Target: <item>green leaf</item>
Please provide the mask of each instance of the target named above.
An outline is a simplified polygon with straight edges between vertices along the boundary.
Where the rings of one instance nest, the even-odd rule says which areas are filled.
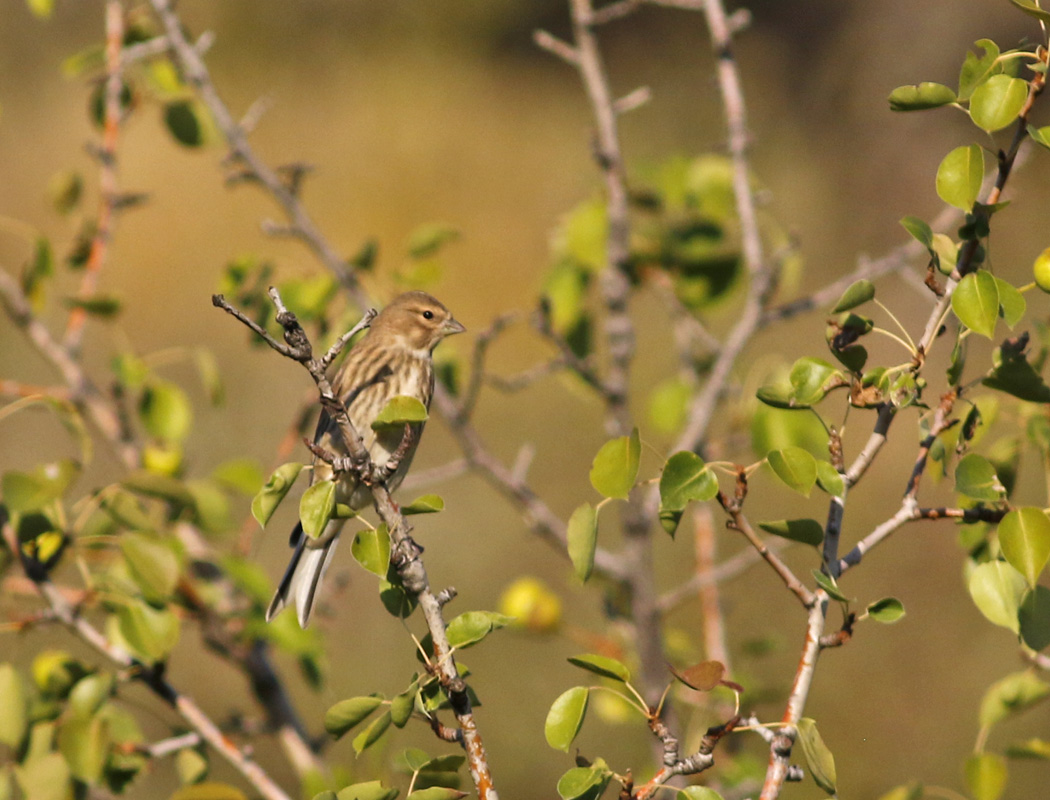
[[[84,717],[90,717],[97,713],[102,705],[112,696],[115,683],[115,679],[113,675],[106,673],[94,673],[81,678],[74,686],[69,695],[69,706],[75,716]]]
[[[808,497],[816,481],[817,475],[816,459],[807,451],[799,447],[793,446],[770,452],[767,456],[767,462],[774,472],[787,486],[800,494]]]
[[[1005,760],[997,754],[985,752],[973,755],[967,759],[965,766],[965,774],[967,785],[974,800],[999,800],[1005,790],[1008,774]]]
[[[485,611],[470,611],[462,614],[450,621],[447,627],[447,635],[449,643],[454,648],[461,649],[469,647],[480,642],[490,633],[506,626],[512,622],[512,618],[497,612]]]
[[[977,500],[996,502],[1002,499],[1005,493],[1005,489],[1000,481],[993,465],[984,457],[975,453],[967,453],[958,463],[955,474],[955,491]]]
[[[874,602],[868,605],[866,610],[869,616],[877,621],[888,624],[896,622],[904,616],[906,612],[900,600],[892,597],[887,597]]]
[[[390,712],[386,711],[375,719],[360,733],[352,740],[352,745],[355,753],[359,754],[379,740],[389,727],[392,720]]]
[[[912,216],[905,216],[900,221],[900,223],[912,237],[921,243],[928,249],[932,249],[933,239],[933,233],[931,228],[926,222],[919,218]]]
[[[402,395],[391,398],[379,413],[371,424],[371,428],[376,431],[386,428],[398,427],[411,423],[418,423],[426,421],[428,417],[427,409],[418,398]]]
[[[117,296],[97,294],[89,297],[70,297],[64,299],[64,304],[69,308],[80,308],[88,314],[101,318],[110,318],[115,316],[122,310],[122,302]]]
[[[26,0],[27,8],[37,17],[43,19],[49,19],[52,15],[54,8],[54,0]]]
[[[343,788],[336,795],[337,800],[394,800],[400,791],[396,788],[384,787],[380,781],[368,781],[350,785]]]
[[[221,406],[225,399],[225,390],[222,378],[222,374],[217,360],[211,350],[202,347],[194,349],[193,358],[202,386],[207,394],[212,406]],[[254,492],[259,487],[257,486],[248,493]],[[259,481],[261,485],[261,476]]]
[[[660,382],[652,388],[648,400],[648,412],[650,421],[654,428],[661,433],[670,435],[679,430],[686,420],[692,394],[692,388],[688,382],[678,377],[673,377]]]
[[[696,785],[691,785],[679,790],[676,796],[676,800],[723,800],[722,795],[709,787]]]
[[[586,582],[592,574],[597,540],[597,510],[588,503],[583,503],[574,510],[568,522],[567,531],[568,552],[577,578],[582,582]]]
[[[436,255],[440,249],[450,242],[457,240],[460,236],[459,230],[452,226],[444,223],[429,223],[416,228],[410,235],[407,248],[409,256],[414,259],[425,259]]]
[[[958,100],[968,100],[974,90],[978,86],[996,69],[997,61],[1000,51],[996,43],[988,39],[980,39],[974,44],[985,52],[979,59],[973,52],[968,52],[960,72]]]
[[[936,265],[941,274],[950,275],[955,269],[958,259],[959,248],[953,239],[945,234],[939,233],[933,235],[933,246],[930,253],[936,258]]]
[[[1028,86],[1024,80],[999,73],[990,77],[973,91],[969,106],[970,115],[976,125],[989,133],[1005,128],[1016,120],[1027,98]]]
[[[847,383],[836,368],[824,360],[812,357],[804,357],[797,360],[792,367],[789,377],[792,388],[793,407],[809,406],[821,401],[830,389]]]
[[[593,654],[583,654],[568,658],[569,663],[580,668],[607,678],[613,679],[622,682],[630,681],[630,671],[622,662],[609,657]]]
[[[427,788],[414,791],[407,796],[405,800],[458,800],[468,796],[468,793],[452,788],[440,786],[433,786]]]
[[[1022,641],[1029,647],[1036,651],[1042,650],[1050,644],[1050,589],[1040,585],[1028,591],[1023,600],[1019,612],[1019,630]]]
[[[145,428],[150,435],[158,439],[174,442],[181,442],[187,437],[192,425],[192,408],[184,391],[177,385],[168,381],[154,380],[144,390],[139,405],[139,414]]]
[[[329,734],[336,738],[340,738],[370,716],[383,702],[383,698],[379,696],[360,696],[342,700],[330,707],[327,711],[324,718],[324,727]]]
[[[164,109],[164,123],[170,133],[176,141],[184,146],[194,148],[199,147],[205,143],[206,138],[205,133],[206,127],[202,122],[200,115],[204,113],[202,108],[192,101],[186,100],[180,100],[166,105]]]
[[[227,489],[246,495],[255,495],[262,491],[265,479],[258,463],[255,459],[245,457],[230,459],[220,464],[212,470],[211,477]]]
[[[950,104],[956,101],[955,92],[947,86],[933,82],[923,82],[917,85],[901,86],[893,90],[888,99],[892,111],[909,111],[930,109]]]
[[[639,467],[641,446],[638,429],[634,428],[630,436],[620,437],[606,442],[600,449],[593,461],[589,476],[592,485],[602,496],[626,500],[635,483]]]
[[[923,800],[924,796],[923,784],[916,782],[895,787],[888,792],[880,796],[877,800]]]
[[[0,488],[4,505],[11,512],[23,513],[43,509],[62,496],[77,473],[77,467],[74,462],[67,460],[39,466],[31,472],[10,471],[5,473],[0,481]]]
[[[299,463],[286,463],[277,468],[271,475],[266,483],[253,499],[251,505],[251,512],[262,528],[266,525],[276,509],[292,487],[304,465]]]
[[[1025,13],[1045,23],[1050,23],[1050,12],[1040,7],[1038,3],[1033,0],[1010,0],[1011,3]]]
[[[164,602],[171,597],[179,580],[180,570],[179,560],[175,552],[168,543],[154,536],[141,533],[126,533],[120,537],[120,547],[130,575],[137,585],[147,601],[156,604]]]
[[[387,575],[390,564],[390,557],[391,547],[389,534],[385,524],[381,524],[376,530],[369,529],[358,531],[355,536],[351,546],[352,555],[363,568],[383,578]]]
[[[561,694],[551,706],[545,721],[545,739],[552,748],[568,752],[570,746],[581,728],[587,709],[589,694],[587,687],[574,687]]]
[[[335,508],[336,483],[332,480],[323,480],[312,484],[304,493],[300,501],[299,515],[303,530],[310,537],[317,538],[322,534]]]
[[[131,599],[116,611],[119,634],[131,650],[143,661],[151,663],[165,660],[177,644],[179,636],[179,619],[170,608],[156,609],[137,599]]]
[[[396,696],[391,700],[390,709],[393,724],[399,728],[403,728],[411,717],[414,710],[416,697],[418,693],[418,682],[414,681],[407,690]]]
[[[1016,635],[1019,631],[1018,612],[1026,587],[1025,577],[1009,564],[1002,561],[992,561],[977,565],[971,572],[968,582],[968,590],[977,607],[989,621],[1013,631]]]
[[[58,746],[69,767],[73,777],[89,785],[97,785],[100,781],[111,743],[108,726],[103,718],[96,717],[74,717],[62,723],[58,732]]]
[[[794,541],[819,547],[823,543],[824,531],[819,522],[811,519],[795,519],[791,520],[781,520],[759,523],[759,527],[763,530],[774,535]]]
[[[12,664],[4,663],[0,665],[0,708],[5,709],[0,716],[0,742],[15,751],[20,745],[27,729],[27,721],[28,701],[24,681]]]
[[[435,494],[429,494],[418,497],[408,504],[400,506],[403,516],[436,513],[444,510],[445,506],[443,498]]]
[[[836,794],[836,770],[833,755],[823,741],[817,729],[815,721],[810,718],[801,718],[797,726],[799,742],[808,765],[811,775],[818,786],[831,795]]]
[[[1001,356],[1001,362],[996,365],[982,381],[983,386],[1007,393],[1024,401],[1043,403],[1050,402],[1050,389],[1022,353],[1010,351],[1004,352],[1005,348],[1000,348],[998,352]]]
[[[583,766],[572,768],[562,775],[557,784],[557,791],[562,800],[597,800],[605,789],[611,778],[612,774],[603,761],[599,760],[591,766]]]
[[[1046,126],[1037,128],[1033,125],[1027,125],[1027,131],[1032,140],[1037,144],[1045,148],[1050,149],[1050,126]]]
[[[1030,671],[1026,670],[1008,675],[991,685],[983,696],[979,711],[979,723],[982,728],[988,728],[1002,721],[1011,715],[1025,710],[1044,700],[1050,693],[1050,684],[1043,681]]]
[[[875,297],[875,285],[868,279],[859,279],[848,287],[839,299],[831,313],[837,313],[848,311],[869,301]]]
[[[817,474],[817,483],[822,490],[833,496],[842,497],[845,491],[844,477],[830,462],[818,459],[816,462]]]
[[[566,259],[594,274],[604,267],[607,259],[608,216],[604,199],[600,197],[594,197],[580,203],[564,217],[555,235],[554,248],[555,254],[561,259]]]
[[[828,575],[817,569],[811,571],[817,585],[821,589],[827,593],[830,598],[843,602],[848,602],[848,598],[840,591],[835,580]]]
[[[1050,519],[1041,509],[1033,507],[1026,507],[1012,510],[1000,521],[998,535],[1001,549],[1006,561],[1025,577],[1030,587],[1034,587],[1050,556]]]
[[[209,768],[208,760],[198,750],[191,748],[186,748],[179,751],[175,757],[175,767],[181,783],[185,785],[199,784],[207,775]]]
[[[1026,302],[1024,297],[1018,289],[1008,282],[996,277],[1000,306],[1000,314],[1011,329],[1023,318],[1026,311]]]
[[[1000,304],[998,286],[994,277],[984,269],[963,276],[951,297],[951,305],[954,312],[962,323],[980,335],[991,338],[994,334]]]
[[[979,193],[984,175],[984,152],[977,144],[961,146],[952,150],[940,163],[936,176],[936,190],[939,197],[945,202],[964,211],[971,211]]]
[[[33,800],[68,800],[72,795],[70,768],[61,754],[53,752],[26,761],[15,769],[15,774],[24,796]]]
[[[1029,759],[1050,760],[1050,741],[1036,738],[1031,738],[1025,741],[1006,746],[1005,755],[1010,758],[1019,759]]]
[[[717,478],[700,457],[691,451],[681,451],[671,456],[664,465],[659,483],[660,501],[659,515],[661,523],[667,532],[673,534],[684,510],[690,501],[707,501],[716,496],[719,488]]]

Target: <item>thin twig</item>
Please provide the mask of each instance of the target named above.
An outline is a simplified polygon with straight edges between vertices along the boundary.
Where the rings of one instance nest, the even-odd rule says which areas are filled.
[[[95,223],[95,231],[85,265],[77,297],[80,301],[86,301],[96,293],[100,274],[106,259],[112,234],[115,208],[119,193],[116,173],[117,147],[122,111],[121,95],[123,87],[121,58],[124,34],[124,12],[121,0],[107,0],[105,8],[106,54],[106,76],[103,95],[102,141],[96,153],[99,164],[99,206]],[[62,346],[74,357],[79,353],[88,311],[78,304],[70,310]]]

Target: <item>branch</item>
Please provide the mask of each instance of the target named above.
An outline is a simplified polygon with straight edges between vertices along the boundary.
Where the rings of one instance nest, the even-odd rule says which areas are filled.
[[[267,800],[291,800],[290,796],[274,782],[267,772],[247,754],[230,741],[192,698],[181,692],[165,679],[163,666],[146,665],[121,648],[111,643],[105,634],[88,622],[45,575],[38,575],[23,555],[23,567],[32,579],[39,594],[66,628],[94,650],[147,686],[161,699],[173,708],[199,736],[224,758]],[[8,521],[3,524],[3,536],[12,553],[21,553],[17,540],[17,535]]]
[[[207,107],[230,147],[232,160],[242,165],[250,177],[262,184],[283,209],[290,227],[338,280],[360,308],[368,307],[367,298],[352,268],[329,244],[320,232],[296,195],[272,168],[257,156],[248,142],[245,132],[218,95],[199,50],[187,38],[181,21],[170,0],[148,0],[161,23],[177,64],[188,84],[192,86]]]
[[[320,359],[310,357],[312,349],[307,335],[294,315],[286,309],[277,290],[271,287],[269,294],[275,305],[277,322],[284,328],[287,348],[264,334],[269,345],[287,357],[300,362],[308,370],[317,388],[321,403],[336,424],[348,455],[347,459],[333,459],[335,470],[351,469],[370,487],[376,511],[387,526],[391,537],[391,563],[395,566],[406,590],[417,598],[433,642],[434,658],[431,664],[448,698],[462,733],[462,744],[467,753],[468,767],[480,800],[498,800],[481,736],[477,729],[466,685],[459,673],[447,636],[442,611],[442,599],[431,590],[419,547],[410,536],[410,526],[386,488],[387,471],[373,464],[363,439],[355,429],[343,404],[335,394],[323,368],[331,352]],[[254,330],[259,328],[242,314],[230,310],[228,303],[217,296],[212,300]],[[368,312],[356,327],[360,328],[369,323],[372,315]]]
[[[99,205],[95,225],[95,229],[77,297],[81,300],[88,300],[96,293],[100,272],[105,262],[112,233],[113,218],[119,193],[116,174],[117,146],[122,111],[121,96],[123,86],[121,57],[124,34],[123,4],[118,0],[107,0],[105,8],[106,43],[105,47],[106,67],[101,144],[96,153],[99,163]],[[82,341],[87,315],[86,309],[76,305],[70,311],[62,346],[73,356],[78,354]]]

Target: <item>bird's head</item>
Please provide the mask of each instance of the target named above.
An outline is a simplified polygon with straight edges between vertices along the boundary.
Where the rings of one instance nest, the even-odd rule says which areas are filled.
[[[371,323],[369,337],[380,337],[415,351],[431,352],[445,336],[463,332],[465,328],[440,301],[427,293],[420,291],[412,291],[401,294],[388,304]]]

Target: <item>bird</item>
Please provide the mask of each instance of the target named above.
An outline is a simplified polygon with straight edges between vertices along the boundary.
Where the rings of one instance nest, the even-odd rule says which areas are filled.
[[[466,331],[441,302],[424,291],[408,291],[394,298],[372,321],[365,335],[353,346],[332,381],[333,390],[346,409],[353,426],[364,441],[374,465],[382,468],[403,443],[404,428],[372,430],[371,424],[391,399],[399,395],[416,398],[428,409],[434,388],[433,350],[445,337]],[[322,580],[330,563],[345,519],[332,519],[317,539],[305,535],[300,522],[289,537],[293,555],[265,615],[269,622],[287,605],[294,604],[301,628],[308,627]],[[337,482],[336,501],[358,511],[373,503],[371,489],[346,472]],[[313,443],[338,456],[348,454],[331,415],[322,409]],[[406,475],[422,432],[423,423],[414,423],[401,459],[384,484],[393,493]],[[332,466],[315,457],[310,483],[333,478]]]

